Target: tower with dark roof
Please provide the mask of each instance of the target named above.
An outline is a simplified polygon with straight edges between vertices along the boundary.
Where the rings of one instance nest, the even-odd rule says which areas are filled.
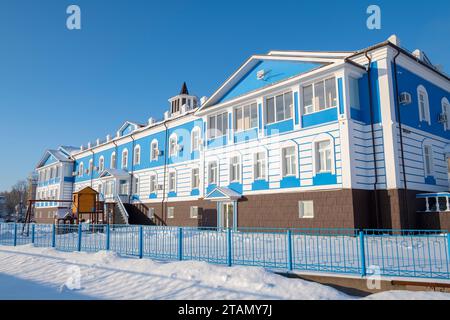
[[[178,115],[197,107],[197,97],[189,94],[189,91],[186,82],[183,82],[181,89],[179,94],[169,99],[170,107],[170,114],[173,115]]]

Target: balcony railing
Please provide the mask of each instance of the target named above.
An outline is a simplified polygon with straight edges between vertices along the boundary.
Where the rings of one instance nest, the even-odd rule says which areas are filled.
[[[421,212],[450,212],[450,193],[444,192],[440,193],[419,194],[415,197],[418,199],[424,199],[425,201],[425,210]]]

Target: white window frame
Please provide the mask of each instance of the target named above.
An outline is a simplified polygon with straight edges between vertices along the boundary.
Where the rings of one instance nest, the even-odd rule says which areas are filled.
[[[257,102],[253,102],[251,103],[247,103],[243,105],[236,107],[233,111],[233,115],[234,131],[238,133],[239,132],[244,132],[258,127],[258,123],[259,115],[258,106]],[[242,117],[242,127],[238,129],[238,123],[237,114],[238,110],[240,110]],[[247,128],[245,125],[245,110],[249,108],[249,124]],[[255,109],[256,117],[256,121],[255,125],[252,126],[252,110],[253,106]]]
[[[298,177],[298,168],[299,163],[298,150],[297,146],[294,144],[287,144],[283,146],[282,146],[280,150],[280,157],[281,163],[280,165],[281,171],[280,173],[282,178],[289,177]],[[288,165],[285,161],[284,150],[286,149],[290,149],[291,147],[294,151],[294,154],[292,155],[294,160],[294,173],[285,173]],[[289,162],[289,168],[292,163],[293,162]]]
[[[427,177],[434,177],[434,165],[433,160],[434,152],[431,143],[426,143],[423,145],[423,149],[424,169],[424,176]],[[429,173],[427,169],[427,163],[429,159],[429,164],[428,162],[429,168]],[[429,152],[427,152],[427,149],[429,149]]]
[[[154,139],[155,140],[152,140],[150,147],[150,160],[153,161],[157,161],[159,156],[159,147],[158,140]]]
[[[169,139],[169,157],[175,157],[178,153],[178,138],[176,134],[172,134]],[[173,147],[172,149],[172,142],[174,142]]]
[[[314,146],[315,150],[316,160],[316,174],[327,173],[331,173],[332,171],[333,164],[332,153],[333,153],[332,146],[332,142],[328,139],[324,140],[316,141]],[[324,143],[328,143],[327,147],[322,147],[320,146]],[[320,169],[322,166],[322,161],[325,166],[325,168],[324,169]],[[329,159],[329,168],[327,167],[328,161]],[[327,157],[327,153],[328,151],[328,155]]]
[[[213,184],[217,185],[218,184],[218,180],[219,164],[218,160],[212,160],[208,162],[208,185],[212,185]],[[212,181],[211,168],[212,170],[212,164],[215,164],[214,175],[214,181]]]
[[[228,111],[224,111],[226,112],[222,112],[212,115],[208,116],[207,131],[208,135],[208,139],[214,139],[219,138],[225,136],[230,128],[228,128],[229,122],[229,115]],[[218,116],[224,117],[225,115],[226,120],[224,123],[222,120],[222,124],[225,123],[226,127],[227,128],[222,128],[222,132],[218,133],[218,124],[217,120]],[[212,119],[214,119],[214,127],[211,127]]]
[[[314,201],[312,200],[303,200],[298,202],[299,218],[302,219],[313,219],[314,217]],[[307,208],[311,210],[308,212]]]
[[[148,212],[148,218],[153,220],[155,215],[155,208],[153,207],[149,207]]]
[[[176,182],[177,180],[176,171],[171,171],[169,172],[168,187],[168,191],[171,192],[176,192]],[[173,184],[171,187],[171,177],[173,174]]]
[[[141,149],[140,145],[136,145],[134,148],[133,161],[133,165],[140,165],[141,159]]]
[[[129,155],[128,150],[126,147],[122,152],[121,164],[121,168],[123,169],[127,169],[128,167],[128,157]],[[126,157],[125,155],[126,153]]]
[[[111,159],[110,168],[112,169],[116,169],[116,167],[117,157],[116,152],[112,152],[110,161]]]
[[[359,79],[358,79],[354,77],[350,76],[348,77],[349,91],[349,99],[350,107],[356,110],[361,110],[361,103],[359,89]]]
[[[191,132],[191,151],[199,151],[200,149],[201,131],[199,127],[197,126],[193,128]],[[194,136],[197,135],[197,137]]]
[[[157,175],[155,174],[151,174],[149,178],[149,182],[150,194],[155,193],[158,191],[158,182]],[[151,181],[154,179],[154,182]]]
[[[197,167],[193,167],[191,171],[191,189],[199,189],[200,187],[200,169]],[[195,176],[195,171],[197,172],[196,177]],[[193,183],[196,182],[196,184]]]
[[[198,215],[199,209],[199,207],[197,206],[191,206],[190,209],[190,218],[193,219],[198,219],[199,213]]]
[[[447,98],[443,97],[441,101],[442,113],[443,114],[445,114],[447,118],[447,120],[444,124],[444,130],[450,130],[450,103]]]
[[[100,172],[104,171],[105,165],[104,156],[100,156],[99,161],[99,172]]]
[[[427,122],[431,126],[430,109],[429,98],[428,93],[426,89],[423,85],[419,85],[417,88],[418,110],[419,108],[419,121],[422,122]],[[421,105],[421,101],[420,97],[423,96],[424,98],[424,111],[422,111]]]
[[[315,137],[312,142],[311,148],[312,152],[313,170],[313,175],[315,176],[318,174],[327,173],[336,174],[335,155],[335,144],[334,137],[328,134],[324,133],[322,133]],[[330,146],[331,170],[329,171],[325,171],[319,172],[318,169],[318,143],[323,142],[328,140],[330,142]]]
[[[229,183],[239,183],[241,182],[242,172],[241,165],[242,167],[242,162],[241,155],[235,153],[230,156],[229,161]],[[237,159],[237,163],[235,163],[231,162],[235,159]],[[236,167],[237,169],[236,173],[234,173]],[[233,175],[237,175],[234,178]]]
[[[92,159],[90,159],[89,162],[87,174],[90,175],[92,173],[94,166],[94,160]]]
[[[167,207],[167,218],[169,219],[173,219],[175,214],[175,207]]]
[[[132,194],[135,195],[139,195],[140,193],[140,178],[138,176],[134,176],[136,177],[133,177]]]
[[[301,86],[300,94],[301,98],[300,105],[301,103],[301,114],[306,115],[324,111],[330,109],[338,107],[338,92],[337,77],[334,75],[326,77],[306,83]],[[326,81],[334,79],[335,97],[336,102],[334,106],[328,106],[328,99],[326,93]],[[306,109],[304,97],[304,89],[310,86],[312,86],[312,111],[306,113]],[[317,103],[316,89],[316,85],[323,82],[324,98],[325,105],[324,109],[318,109],[321,107]]]
[[[267,151],[263,150],[257,150],[253,155],[253,179],[254,181],[261,180],[268,180],[268,169],[267,162],[268,164],[267,157]],[[263,168],[259,170],[262,174],[262,176],[257,176],[257,170],[258,166],[262,166]],[[263,154],[263,159],[258,159],[258,154]]]
[[[78,177],[82,177],[84,174],[84,162],[80,162],[78,169]]]
[[[295,103],[294,102],[294,94],[293,90],[290,89],[265,97],[264,100],[265,123],[266,124],[272,124],[276,123],[293,119],[294,111],[295,113],[294,107]],[[283,96],[283,119],[278,119],[276,109],[277,111],[277,105],[276,101],[278,96]],[[268,105],[267,101],[272,98],[274,101],[273,107],[274,121],[272,122],[268,122]],[[290,116],[286,118],[286,110],[287,110],[286,106],[285,95],[289,94],[290,92],[291,97]]]

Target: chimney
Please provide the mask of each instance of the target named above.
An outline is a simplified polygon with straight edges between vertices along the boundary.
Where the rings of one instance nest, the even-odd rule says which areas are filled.
[[[84,146],[82,144],[80,147],[80,151],[83,151],[84,150]]]
[[[91,142],[88,142],[87,147],[87,149],[91,149]]]
[[[388,39],[388,41],[395,45],[399,47],[401,46],[401,43],[399,37],[396,35],[395,34],[391,35]]]
[[[208,98],[206,96],[202,96],[204,97],[201,97],[200,102],[200,106],[204,105],[204,104],[207,100]]]
[[[153,125],[155,123],[155,119],[154,121],[153,117],[150,117],[148,120],[148,124],[151,125]]]
[[[100,144],[100,140],[98,137],[96,140],[96,145],[99,146]]]
[[[424,57],[424,56],[423,52],[419,49],[417,49],[413,51],[412,54],[418,59],[422,61],[423,61]]]
[[[111,136],[109,133],[106,137],[106,141],[109,142],[111,141]]]
[[[170,115],[169,116],[169,111],[165,111],[167,112],[164,112],[164,120],[165,120],[169,119]]]

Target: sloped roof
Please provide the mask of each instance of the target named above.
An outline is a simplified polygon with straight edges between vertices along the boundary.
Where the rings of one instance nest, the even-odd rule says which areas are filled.
[[[113,169],[109,168],[104,170],[100,173],[100,177],[112,176],[115,177],[129,177],[130,175],[127,171],[120,169]]]
[[[186,83],[187,82],[183,82],[183,83],[182,87],[180,91],[180,95],[184,94],[185,95],[189,95],[189,93]]]
[[[50,150],[46,150],[42,158],[41,159],[38,163],[36,167],[37,168],[43,167],[49,158],[52,157],[55,159],[55,162],[70,162],[72,161],[67,155],[62,152],[58,150],[48,149]]]
[[[235,200],[240,199],[242,195],[236,192],[235,191],[225,187],[216,187],[216,188],[206,195],[205,199],[208,200]]]

